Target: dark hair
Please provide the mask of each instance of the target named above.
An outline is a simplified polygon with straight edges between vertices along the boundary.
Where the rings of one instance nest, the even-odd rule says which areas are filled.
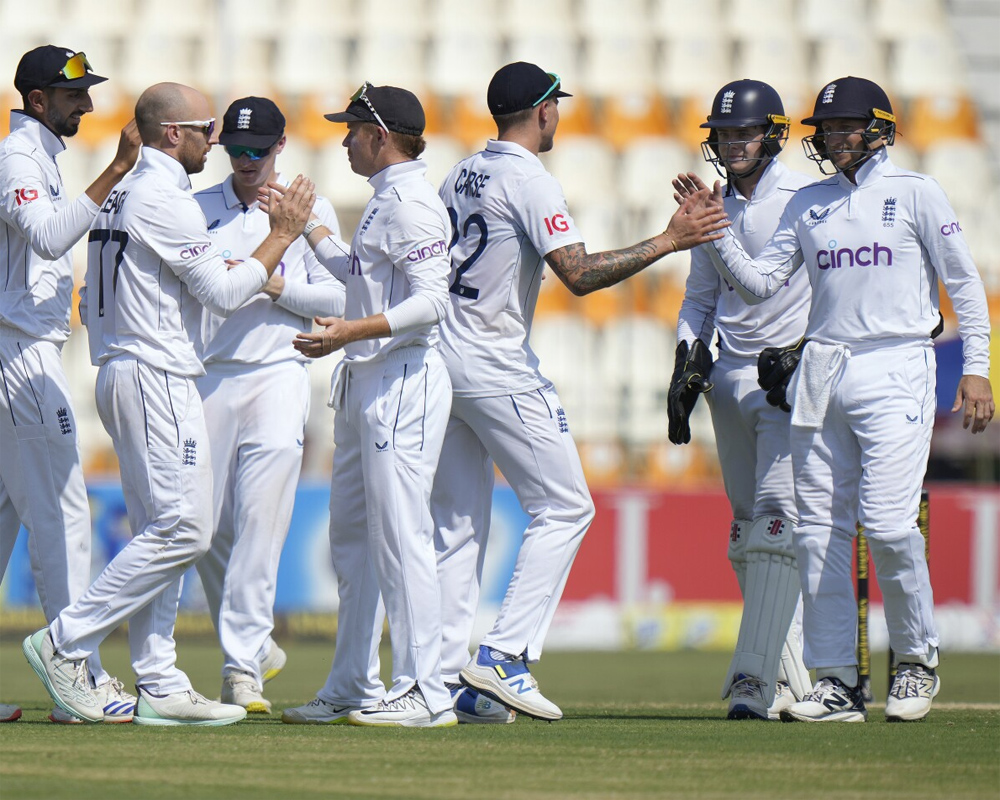
[[[417,159],[424,151],[426,147],[426,141],[422,135],[417,135],[403,134],[398,132],[392,131],[390,135],[393,145],[404,155],[409,159]]]
[[[493,119],[497,126],[499,135],[503,135],[506,131],[519,126],[529,121],[534,115],[537,110],[537,106],[503,115],[493,115]]]

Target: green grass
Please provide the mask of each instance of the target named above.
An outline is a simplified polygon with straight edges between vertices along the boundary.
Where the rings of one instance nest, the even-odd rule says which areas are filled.
[[[920,724],[888,725],[876,703],[865,725],[820,725],[726,722],[717,691],[729,657],[716,653],[550,653],[534,671],[548,696],[563,707],[567,719],[550,725],[521,717],[510,726],[462,726],[446,730],[376,730],[339,726],[284,726],[277,714],[226,728],[192,730],[146,729],[127,725],[57,726],[44,720],[52,704],[22,657],[18,640],[5,639],[0,647],[0,698],[21,703],[25,713],[20,722],[0,726],[0,797],[7,798],[241,798],[551,798],[869,798],[911,800],[922,798],[991,798],[1000,794],[1000,658],[982,655],[947,655],[941,667],[943,690],[929,719]],[[290,664],[266,690],[276,709],[309,701],[326,675],[333,649],[326,643],[285,643]],[[213,697],[218,692],[221,657],[209,641],[181,641],[179,662],[202,692]],[[121,676],[131,676],[124,642],[116,637],[102,649],[107,667]],[[875,660],[875,692],[884,697],[884,661]]]

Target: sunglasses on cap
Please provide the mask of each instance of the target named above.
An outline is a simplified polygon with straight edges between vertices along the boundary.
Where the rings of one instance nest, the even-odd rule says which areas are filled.
[[[225,151],[232,159],[238,159],[245,154],[251,161],[257,161],[266,157],[271,151],[273,146],[265,148],[257,148],[239,145],[227,145],[223,147]]]
[[[561,79],[559,75],[555,73],[546,73],[552,79],[553,83],[545,93],[537,100],[532,104],[532,108],[536,107],[550,97],[554,92],[558,90],[561,84]]]
[[[67,80],[75,80],[83,77],[89,72],[93,72],[93,68],[87,59],[85,54],[81,51],[71,56],[57,74]]]
[[[367,96],[367,90],[374,86],[366,80],[361,87],[351,96],[350,101],[352,103],[360,101],[364,103],[374,117],[379,126],[388,133],[389,129],[380,116]]]
[[[201,130],[205,135],[210,139],[215,129],[216,118],[212,118],[208,120],[179,121],[161,122],[160,126],[168,126],[173,125]]]

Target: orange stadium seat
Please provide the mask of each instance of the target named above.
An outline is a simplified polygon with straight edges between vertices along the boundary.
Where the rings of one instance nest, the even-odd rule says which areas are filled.
[[[670,134],[671,128],[669,109],[661,97],[653,94],[630,94],[621,96],[610,97],[603,102],[598,117],[598,133],[616,149],[620,151],[637,139],[645,137],[662,137]]]
[[[979,139],[978,113],[974,102],[967,96],[938,95],[918,97],[911,102],[900,122],[900,138],[904,137],[913,147],[922,152],[939,140],[951,138],[966,139]]]
[[[488,139],[495,138],[497,134],[496,126],[488,110],[484,96],[469,96],[457,98],[451,105],[450,128],[448,132],[460,139],[464,145],[472,150],[482,149]]]

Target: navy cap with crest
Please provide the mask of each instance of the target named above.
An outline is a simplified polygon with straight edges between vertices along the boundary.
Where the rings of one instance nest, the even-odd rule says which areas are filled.
[[[36,89],[55,88],[86,88],[108,80],[94,73],[84,54],[67,48],[51,45],[43,45],[27,52],[22,56],[18,64],[14,80],[15,89],[23,96]]]
[[[402,88],[391,86],[376,86],[366,83],[355,94],[345,111],[323,115],[326,119],[332,122],[367,122],[379,125],[381,121],[388,130],[407,135],[419,136],[423,134],[426,123],[425,113],[419,100],[412,92]]]
[[[220,144],[256,148],[269,148],[281,138],[285,129],[285,118],[275,103],[269,99],[253,96],[239,99],[230,104],[223,118],[223,126],[219,138]]]
[[[524,62],[514,62],[503,67],[495,73],[488,87],[487,102],[491,115],[502,116],[535,107],[544,99],[573,96],[560,90],[562,80],[554,73],[547,73],[535,64]]]
[[[815,105],[813,115],[802,120],[802,124],[816,126],[824,119],[841,118],[869,119],[876,110],[891,117],[893,113],[889,99],[884,90],[875,83],[867,79],[851,76],[847,76],[828,83],[818,95]]]

